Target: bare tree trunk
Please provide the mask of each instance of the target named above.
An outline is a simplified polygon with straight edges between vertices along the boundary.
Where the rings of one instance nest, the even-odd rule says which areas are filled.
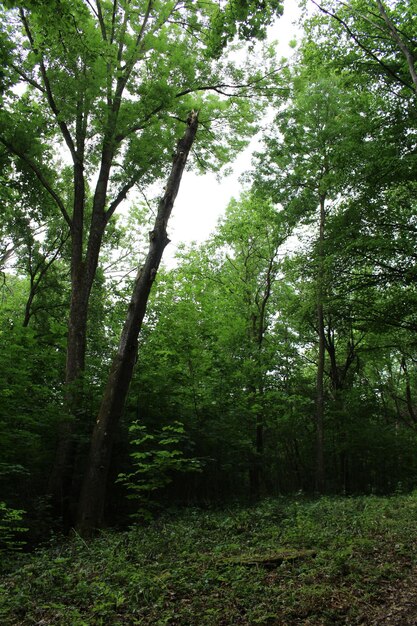
[[[62,519],[64,532],[68,531],[74,524],[72,490],[75,457],[76,457],[78,425],[82,417],[84,404],[83,395],[83,376],[85,361],[89,294],[82,276],[77,276],[72,282],[70,310],[68,325],[67,352],[65,387],[65,402],[67,417],[59,425],[57,446],[54,463],[49,479],[48,490],[51,495],[54,507],[60,514]]]
[[[67,350],[65,384],[65,403],[68,417],[59,424],[57,447],[54,464],[49,479],[48,490],[51,495],[53,504],[62,517],[64,531],[68,532],[75,522],[75,501],[77,497],[73,492],[74,465],[77,447],[78,425],[84,414],[83,379],[87,339],[88,313],[90,295],[97,268],[102,238],[107,224],[103,206],[94,205],[87,250],[84,257],[83,252],[84,204],[84,188],[83,179],[74,184],[79,190],[78,199],[74,204],[73,221],[71,231],[71,297],[68,324]],[[78,171],[75,177],[83,177],[82,171]]]
[[[317,312],[319,332],[319,342],[318,361],[316,383],[316,491],[321,494],[324,490],[325,475],[324,470],[324,368],[325,358],[324,335],[323,304],[318,303]]]
[[[273,283],[275,279],[274,267],[275,261],[279,246],[277,245],[271,252],[266,273],[265,284],[255,295],[255,301],[258,311],[252,315],[252,322],[250,332],[250,336],[251,340],[256,347],[256,356],[255,360],[256,372],[256,379],[255,384],[252,389],[253,397],[256,404],[263,405],[264,383],[261,363],[264,338],[265,338],[267,305],[270,297]],[[266,481],[264,452],[265,450],[265,421],[263,408],[257,410],[255,425],[255,449],[250,460],[249,475],[250,499],[253,501],[259,500],[267,488]]]
[[[318,493],[323,493],[325,485],[324,454],[324,376],[325,354],[325,342],[324,319],[323,305],[324,273],[324,252],[323,247],[324,239],[325,217],[325,198],[321,196],[320,201],[319,263],[317,298],[318,348],[318,360],[316,384],[316,489]]]
[[[260,499],[264,485],[264,421],[263,416],[260,412],[256,417],[255,442],[255,448],[251,455],[249,469],[249,474],[250,500],[254,502]]]
[[[144,266],[140,269],[136,278],[127,316],[122,332],[117,353],[113,361],[97,419],[92,435],[90,453],[79,502],[77,522],[77,530],[84,535],[90,535],[99,527],[102,521],[105,503],[108,473],[114,437],[125,403],[137,355],[137,342],[147,305],[148,298],[165,248],[168,243],[166,227],[175,201],[188,155],[194,141],[198,125],[198,114],[193,111],[188,118],[188,124],[185,134],[178,143],[165,193],[160,201],[154,227],[150,234],[150,244]]]

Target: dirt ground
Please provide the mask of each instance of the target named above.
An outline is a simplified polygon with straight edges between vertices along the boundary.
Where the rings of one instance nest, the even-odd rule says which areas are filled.
[[[374,616],[366,623],[370,626],[417,626],[417,570],[415,570],[413,575],[405,581],[401,582],[398,587],[392,586],[383,605],[378,608]]]

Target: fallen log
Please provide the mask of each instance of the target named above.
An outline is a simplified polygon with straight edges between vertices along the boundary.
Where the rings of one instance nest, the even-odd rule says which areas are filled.
[[[270,553],[266,555],[253,555],[232,557],[224,561],[229,564],[251,567],[258,566],[270,569],[280,566],[285,562],[288,563],[293,563],[302,560],[315,557],[317,553],[313,550],[284,550],[273,553]]]

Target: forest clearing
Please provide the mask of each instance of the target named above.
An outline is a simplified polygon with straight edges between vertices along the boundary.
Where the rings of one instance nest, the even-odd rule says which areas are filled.
[[[384,626],[411,626],[416,621],[417,495],[408,496],[305,499],[301,497],[272,499],[250,508],[233,507],[226,511],[188,510],[182,513],[175,511],[146,526],[136,526],[125,532],[105,532],[87,545],[78,535],[65,545],[58,543],[31,556],[21,556],[19,565],[11,561],[12,573],[1,578],[1,623],[7,626],[38,624],[61,626],[137,625],[208,626],[285,626],[289,624],[323,626],[335,624]]]

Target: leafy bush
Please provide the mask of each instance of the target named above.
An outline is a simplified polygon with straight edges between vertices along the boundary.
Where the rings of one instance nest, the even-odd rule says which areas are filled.
[[[185,457],[184,448],[188,442],[183,423],[176,421],[154,434],[147,432],[146,426],[135,421],[130,428],[130,432],[134,437],[131,442],[133,450],[130,454],[133,467],[133,472],[119,474],[118,481],[124,485],[129,492],[128,498],[140,500],[141,506],[133,517],[150,518],[150,495],[172,482],[174,473],[179,472],[190,472],[201,471],[201,463],[200,459]]]
[[[25,542],[20,538],[22,534],[26,532],[27,528],[21,525],[25,511],[11,508],[4,502],[0,501],[0,554],[6,552],[17,550],[23,546]]]

